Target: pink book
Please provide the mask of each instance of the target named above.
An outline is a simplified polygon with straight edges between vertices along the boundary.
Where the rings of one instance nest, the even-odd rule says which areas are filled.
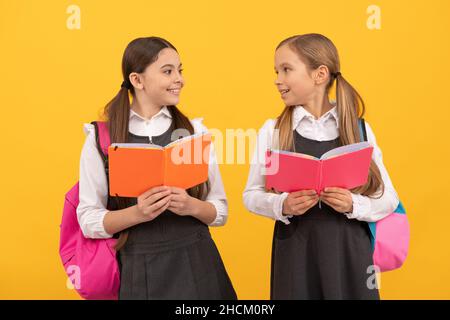
[[[322,155],[321,159],[308,155],[299,153],[277,150],[267,150],[266,155],[266,188],[275,190],[281,192],[292,192],[302,190],[315,190],[320,195],[324,188],[331,187],[337,187],[351,189],[363,185],[367,182],[373,147],[367,142],[361,142],[336,148],[329,151]]]

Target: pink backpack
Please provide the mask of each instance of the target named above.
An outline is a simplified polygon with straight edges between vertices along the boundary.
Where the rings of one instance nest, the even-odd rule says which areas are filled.
[[[378,266],[381,272],[393,270],[401,267],[406,259],[408,252],[410,235],[409,224],[407,219],[406,212],[401,202],[394,211],[384,218],[376,222],[369,222],[370,235],[373,251],[373,257],[374,265]],[[360,134],[363,141],[367,141],[367,137],[364,119],[360,119],[359,124]]]
[[[95,239],[85,238],[80,228],[77,217],[76,209],[79,203],[79,185],[78,182],[66,193],[61,226],[60,224],[60,247],[59,251],[62,262],[66,272],[74,287],[81,297],[88,299],[117,300],[120,283],[120,277],[118,263],[114,247],[116,243],[116,239]],[[96,130],[97,147],[104,161],[106,171],[107,169],[107,157],[110,140],[108,129],[105,122],[92,122]]]

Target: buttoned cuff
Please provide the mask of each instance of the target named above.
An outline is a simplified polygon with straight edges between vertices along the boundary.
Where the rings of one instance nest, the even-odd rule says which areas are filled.
[[[362,217],[366,216],[370,213],[371,207],[370,199],[366,196],[365,196],[358,194],[351,193],[353,204],[353,210],[352,212],[344,213],[349,219],[359,219]]]
[[[282,211],[283,209],[283,203],[286,198],[287,198],[288,194],[286,191],[278,196],[274,202],[274,207],[273,207],[275,219],[278,220],[279,220],[286,224],[290,224],[289,218],[292,218],[292,215],[283,215]]]
[[[227,221],[228,213],[227,205],[225,204],[220,200],[215,200],[209,199],[211,200],[205,200],[208,202],[214,205],[214,206],[216,210],[216,217],[214,221],[209,224],[209,226],[221,226],[225,225]]]
[[[106,215],[110,211],[106,210],[100,210],[102,211],[92,213],[83,219],[79,223],[80,227],[85,238],[98,239],[103,239],[112,238],[114,235],[107,233],[104,227],[104,219]]]

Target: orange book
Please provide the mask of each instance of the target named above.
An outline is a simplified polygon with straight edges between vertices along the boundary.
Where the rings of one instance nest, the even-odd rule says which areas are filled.
[[[204,182],[208,179],[208,169],[211,139],[211,134],[207,133],[199,133],[176,140],[164,147],[152,144],[120,143],[114,143],[108,148],[109,160],[109,172],[110,196],[133,197],[137,197],[155,186],[172,186],[187,189]]]

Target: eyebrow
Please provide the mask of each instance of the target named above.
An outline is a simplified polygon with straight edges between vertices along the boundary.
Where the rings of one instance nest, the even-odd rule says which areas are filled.
[[[165,67],[170,67],[174,68],[176,67],[172,64],[166,64],[162,66],[161,69]],[[179,66],[181,69],[182,65],[182,64],[180,64]]]
[[[279,67],[286,66],[292,67],[293,66],[288,63],[285,62],[281,64],[280,63]],[[273,68],[276,70],[276,67]]]

